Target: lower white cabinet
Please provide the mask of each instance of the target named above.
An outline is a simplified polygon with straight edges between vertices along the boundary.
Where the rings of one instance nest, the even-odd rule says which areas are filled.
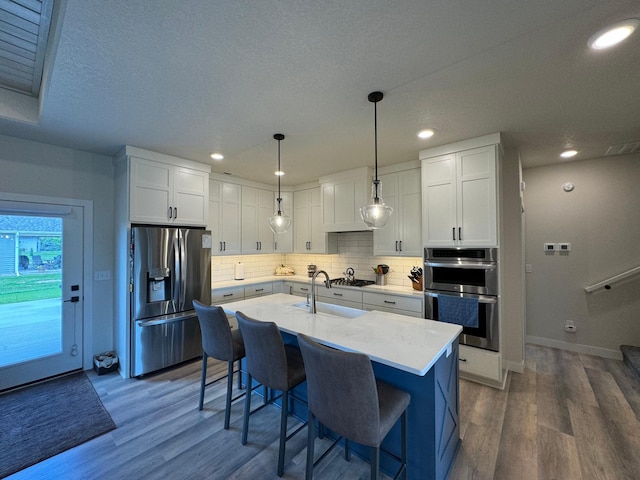
[[[481,377],[496,382],[501,382],[502,378],[502,365],[500,353],[472,347],[464,345],[460,345],[459,350],[459,367],[461,374],[467,373],[477,377]]]
[[[216,305],[224,303],[241,300],[245,299],[245,287],[241,286],[232,286],[234,287],[216,288],[212,289],[212,305]]]
[[[318,293],[317,301],[351,308],[362,309],[362,304],[363,292],[350,289],[343,289],[335,287],[328,288],[322,284],[318,286],[317,295]]]
[[[399,314],[421,318],[423,317],[423,305],[422,298],[418,297],[410,297],[399,295],[385,294],[379,293],[363,292],[363,309],[368,310],[376,310]]]
[[[271,281],[267,283],[263,283],[250,286],[244,288],[244,299],[249,298],[267,295],[271,295],[273,292],[273,285]]]

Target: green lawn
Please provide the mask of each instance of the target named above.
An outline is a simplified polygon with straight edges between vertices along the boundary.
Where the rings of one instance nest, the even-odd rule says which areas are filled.
[[[37,300],[57,298],[61,298],[61,272],[55,273],[36,273],[19,276],[10,276],[0,277],[0,304],[7,304]]]

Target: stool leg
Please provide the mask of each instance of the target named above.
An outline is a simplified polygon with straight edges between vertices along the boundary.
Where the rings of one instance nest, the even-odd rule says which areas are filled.
[[[370,476],[371,480],[378,480],[379,464],[379,447],[371,447],[371,462],[370,464],[371,472]]]
[[[202,362],[201,384],[200,389],[199,406],[199,410],[203,410],[204,396],[206,381],[207,361],[208,357],[206,353],[203,352]]]
[[[241,360],[238,360],[238,389],[242,389],[242,379],[241,364]]]
[[[228,362],[228,373],[227,386],[226,403],[225,414],[224,429],[227,430],[229,429],[230,417],[231,402],[232,398],[233,380],[233,372],[234,362]]]
[[[313,473],[314,455],[314,446],[315,432],[314,425],[315,421],[313,413],[309,409],[308,414],[308,425],[307,448],[306,469],[305,480],[312,480]]]
[[[250,374],[247,374],[247,392],[245,398],[245,404],[243,424],[242,431],[242,436],[241,441],[242,445],[247,445],[248,428],[249,424],[250,408],[251,394],[252,378]]]
[[[282,399],[281,412],[280,444],[279,445],[278,469],[277,474],[281,477],[284,472],[284,468],[285,450],[287,431],[287,423],[289,399],[289,391],[283,391]]]
[[[401,479],[406,480],[407,478],[407,411],[405,410],[401,416],[401,452],[402,462],[404,467]]]

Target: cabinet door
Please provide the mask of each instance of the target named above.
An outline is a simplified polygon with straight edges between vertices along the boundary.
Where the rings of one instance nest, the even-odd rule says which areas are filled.
[[[310,234],[309,238],[310,242],[310,253],[326,253],[326,237],[328,235],[324,232],[322,224],[322,213],[321,192],[319,187],[314,189],[310,190],[309,201],[309,228]]]
[[[397,214],[397,226],[399,234],[398,237],[400,242],[398,254],[402,256],[422,256],[422,220],[421,197],[421,179],[419,169],[398,172],[398,199],[399,206]]]
[[[259,249],[259,253],[273,253],[274,249],[274,235],[268,223],[268,219],[274,212],[273,207],[274,199],[274,195],[272,191],[264,190],[258,190],[258,207],[257,226]]]
[[[212,255],[219,255],[223,253],[222,242],[222,231],[221,227],[222,221],[222,182],[211,179],[209,182],[209,221],[206,228],[211,231],[212,239]]]
[[[294,215],[293,219],[294,241],[294,252],[299,253],[308,253],[310,238],[310,217],[309,204],[310,190],[303,190],[301,191],[294,192]]]
[[[208,173],[187,168],[177,166],[174,170],[174,179],[173,222],[182,225],[206,226],[208,221],[209,195],[209,177]]]
[[[130,157],[130,223],[139,223],[166,224],[171,221],[169,214],[169,209],[172,205],[173,178],[171,165],[144,160],[139,158]]]
[[[358,176],[329,182],[321,186],[322,206],[321,210],[322,214],[322,227],[325,232],[356,231],[362,231],[367,230],[366,225],[362,222],[359,209],[367,202],[368,187],[370,187],[365,176]]]
[[[234,184],[224,182],[222,185],[222,208],[221,217],[222,221],[221,226],[222,253],[226,255],[237,255],[241,253],[241,246],[240,242],[241,236],[241,226],[240,222],[241,212],[241,186]]]
[[[496,185],[495,176],[496,162],[495,145],[461,152],[457,154],[457,170],[458,174],[457,187],[457,195],[458,241],[461,246],[497,246],[497,230]]]
[[[259,249],[259,244],[257,226],[259,213],[258,198],[258,189],[242,186],[242,193],[241,234],[242,254],[258,253]]]
[[[377,229],[373,231],[374,243],[374,255],[394,256],[399,254],[399,242],[401,238],[399,227],[401,214],[399,205],[398,173],[382,175],[378,176],[382,183],[382,197],[386,205],[391,206],[393,211],[385,227],[381,229]]]
[[[426,245],[431,246],[452,246],[456,245],[457,234],[456,230],[456,193],[455,172],[456,166],[455,153],[422,160],[422,213],[423,219],[422,236]]]

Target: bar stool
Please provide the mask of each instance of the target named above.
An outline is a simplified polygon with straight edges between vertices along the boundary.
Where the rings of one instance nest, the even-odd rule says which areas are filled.
[[[345,439],[345,459],[350,460],[349,440],[371,447],[371,480],[378,479],[380,444],[400,417],[401,423],[401,457],[392,454],[401,464],[395,479],[401,475],[406,480],[407,452],[407,424],[406,411],[410,401],[410,394],[375,379],[370,359],[364,354],[346,352],[327,347],[316,342],[303,334],[298,334],[298,341],[304,359],[307,376],[308,402],[309,410],[306,479],[311,480],[314,468],[338,442],[340,438],[314,463],[314,442],[315,438],[314,419]]]
[[[284,472],[285,445],[287,440],[303,429],[306,424],[302,425],[287,437],[287,421],[289,406],[290,390],[304,381],[306,377],[301,352],[294,346],[284,344],[277,325],[272,322],[264,322],[253,319],[238,311],[236,317],[245,342],[246,350],[246,362],[248,377],[242,436],[242,444],[246,446],[248,434],[249,416],[264,407],[264,405],[250,413],[251,389],[252,379],[271,389],[277,390],[282,392],[279,452],[277,472],[278,476],[282,476]]]
[[[228,363],[226,404],[225,411],[224,429],[229,429],[231,403],[243,395],[232,398],[234,363],[245,356],[245,350],[241,332],[230,328],[228,319],[222,307],[205,305],[197,300],[192,301],[197,314],[202,335],[202,343],[203,353],[201,381],[199,403],[199,410],[203,410],[205,387],[225,378],[224,376],[206,384],[207,358],[211,357]]]

